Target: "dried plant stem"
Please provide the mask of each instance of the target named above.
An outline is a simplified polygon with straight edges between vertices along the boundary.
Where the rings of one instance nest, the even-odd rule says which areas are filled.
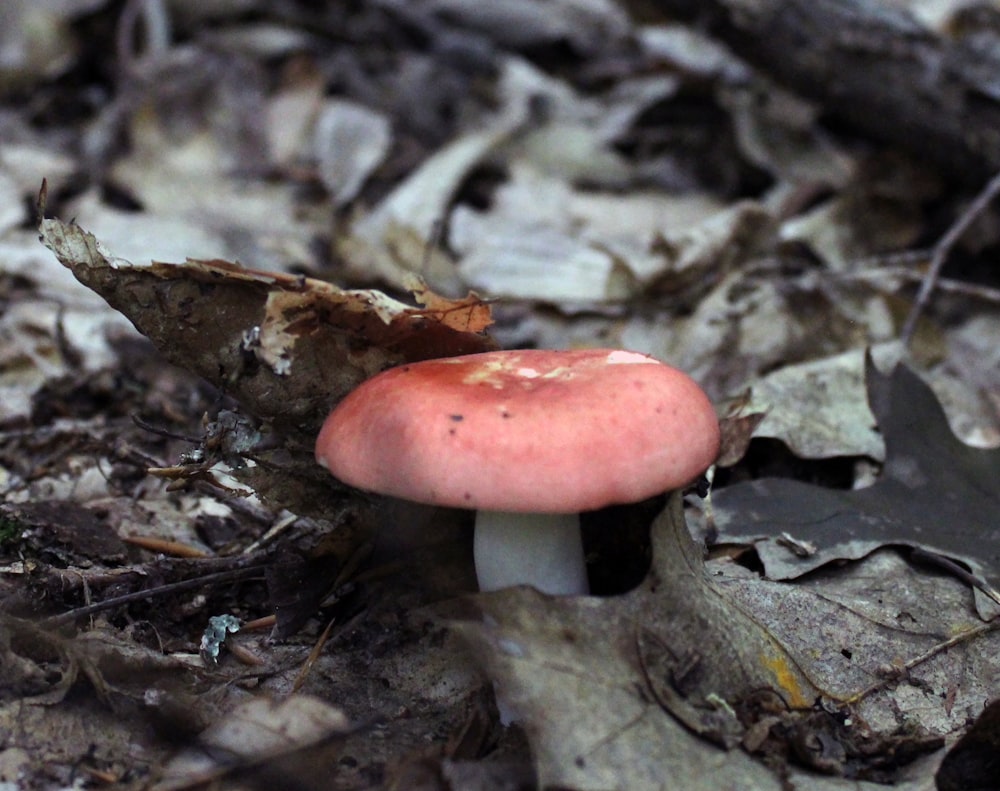
[[[165,596],[218,583],[263,576],[267,564],[257,563],[250,566],[227,570],[133,592],[74,609],[64,613],[43,619],[42,624],[47,627],[55,627],[74,622],[80,618],[111,609],[133,602]]]
[[[997,630],[1000,626],[1000,620],[995,620],[963,631],[948,639],[936,644],[918,656],[914,657],[898,668],[898,672],[878,681],[847,699],[847,703],[854,705],[863,699],[897,682],[913,669],[958,644],[969,642],[978,637]]]
[[[904,346],[908,346],[913,336],[918,319],[925,309],[938,282],[942,268],[952,249],[976,218],[977,219],[1000,190],[1000,173],[996,173],[968,207],[958,218],[934,247],[929,268],[925,275],[918,294],[905,323],[900,337]]]

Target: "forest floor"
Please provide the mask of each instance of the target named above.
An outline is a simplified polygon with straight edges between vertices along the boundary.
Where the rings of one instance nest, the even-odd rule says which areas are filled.
[[[997,9],[954,2],[833,2],[800,8],[758,19],[772,3],[706,2],[695,19],[683,2],[378,0],[339,3],[161,0],[7,0],[0,24],[0,788],[589,789],[903,789],[997,789],[1000,718],[1000,328],[1000,158],[980,126],[1000,109],[991,64],[1000,65]],[[494,349],[593,347],[634,349],[688,372],[714,402],[724,431],[710,491],[603,509],[582,515],[591,596],[553,598],[524,587],[477,595],[470,512],[412,504],[346,488],[313,461],[314,437],[330,408],[370,376],[400,363]],[[689,534],[707,554],[688,569],[670,551]],[[899,88],[891,79],[917,64],[928,81]],[[496,693],[517,722],[501,725]],[[800,46],[773,52],[800,31]]]

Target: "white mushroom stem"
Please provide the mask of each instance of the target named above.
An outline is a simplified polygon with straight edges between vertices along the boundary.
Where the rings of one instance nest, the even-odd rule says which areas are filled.
[[[553,595],[585,595],[589,593],[578,514],[549,514],[478,511],[475,524],[474,547],[475,564],[480,591],[489,591],[517,585],[530,585],[545,593]]]

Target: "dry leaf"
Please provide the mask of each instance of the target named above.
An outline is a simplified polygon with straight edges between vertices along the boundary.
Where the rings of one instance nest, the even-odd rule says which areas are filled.
[[[334,404],[368,376],[403,362],[484,351],[495,347],[484,331],[490,322],[489,309],[472,295],[455,303],[437,297],[430,309],[411,307],[375,290],[343,290],[331,284],[303,277],[245,269],[226,261],[190,261],[181,265],[160,263],[140,266],[109,256],[91,233],[57,220],[43,220],[40,227],[42,240],[78,278],[126,315],[171,361],[202,376],[237,398],[249,412],[284,428],[314,431]]]
[[[316,122],[314,146],[319,177],[330,194],[335,206],[342,207],[355,199],[367,179],[386,157],[392,142],[391,123],[383,116],[359,104],[342,100],[330,100],[325,103]]]
[[[748,571],[712,564],[712,582],[699,581],[701,560],[686,552],[670,555],[683,524],[676,498],[653,526],[654,559],[650,576],[638,589],[613,599],[549,597],[522,587],[478,597],[483,621],[459,624],[495,683],[499,697],[527,732],[542,787],[663,789],[663,777],[679,788],[708,791],[722,787],[781,789],[781,778],[744,750],[773,749],[773,740],[787,740],[772,761],[782,767],[799,738],[813,750],[794,758],[815,770],[839,772],[852,779],[850,788],[877,788],[856,778],[891,778],[903,788],[927,790],[927,778],[940,760],[941,735],[962,731],[969,712],[978,710],[996,678],[996,632],[975,627],[967,593],[950,577],[904,579],[880,589],[878,581],[901,579],[875,563],[848,582],[818,579],[802,587],[762,581]],[[813,774],[798,777],[802,788],[844,788],[845,779],[825,779]],[[744,749],[720,750],[713,742],[732,746],[740,740]],[[773,727],[767,748],[757,739]]]
[[[188,788],[222,777],[235,769],[257,767],[314,746],[331,737],[349,731],[348,719],[342,711],[317,698],[305,695],[293,695],[280,701],[260,697],[252,699],[230,711],[203,731],[199,737],[200,744],[177,755],[164,769],[164,777],[153,787],[158,791]]]
[[[430,157],[371,212],[356,219],[347,235],[337,241],[338,252],[359,276],[369,278],[375,275],[392,284],[403,285],[405,278],[417,271],[423,272],[432,283],[453,287],[457,280],[453,263],[432,246],[438,224],[445,220],[448,207],[462,182],[476,166],[511,137],[516,126],[515,122],[504,122],[487,131],[465,135]]]
[[[738,753],[731,757],[691,734],[731,746],[737,742],[743,729],[728,704],[769,690],[791,708],[809,707],[820,693],[789,654],[752,616],[732,603],[706,576],[700,550],[688,536],[678,492],[653,526],[654,564],[642,587],[615,599],[581,597],[551,598],[527,588],[510,589],[479,597],[484,622],[460,625],[497,684],[499,696],[525,727],[537,758],[540,787],[607,788],[659,788],[653,777],[672,777],[679,787],[698,788],[703,773],[725,771],[725,780],[713,773],[713,787],[779,788],[770,771]]]
[[[835,560],[858,559],[880,547],[890,545],[917,548],[934,557],[956,561],[972,571],[980,587],[1000,588],[1000,571],[996,517],[1000,507],[996,484],[1000,477],[1000,450],[970,448],[955,437],[932,390],[906,366],[899,364],[889,376],[880,374],[869,357],[866,363],[866,379],[869,398],[886,446],[886,461],[879,481],[872,487],[851,491],[829,489],[790,479],[763,479],[722,489],[715,494],[714,503],[721,542],[753,542],[771,579],[792,579]],[[784,533],[816,545],[818,551],[805,556],[790,551],[777,540]],[[984,613],[996,610],[982,602]]]
[[[811,459],[841,456],[866,456],[877,461],[884,459],[884,445],[863,395],[864,385],[863,354],[859,349],[799,364],[785,366],[753,382],[746,410],[764,412],[767,416],[754,432],[754,436],[778,439],[785,443],[798,457]],[[887,347],[878,351],[891,352]]]
[[[1000,773],[1000,701],[994,699],[965,735],[946,756],[935,778],[939,791],[962,791],[973,788],[985,789],[996,785],[996,780]]]

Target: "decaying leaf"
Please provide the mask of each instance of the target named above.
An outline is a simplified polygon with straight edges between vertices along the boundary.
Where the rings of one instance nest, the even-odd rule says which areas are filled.
[[[529,588],[510,589],[478,597],[482,619],[459,624],[496,686],[498,697],[526,731],[535,757],[540,787],[662,789],[667,777],[671,787],[705,791],[721,788],[777,789],[784,786],[768,764],[795,775],[788,762],[854,778],[893,777],[901,765],[941,745],[940,734],[901,729],[890,713],[890,725],[875,731],[843,707],[848,694],[860,692],[873,676],[859,667],[849,686],[822,688],[812,679],[837,682],[830,674],[813,670],[815,642],[789,652],[773,627],[777,622],[802,635],[813,634],[807,607],[793,616],[781,609],[781,594],[754,600],[726,592],[734,580],[707,577],[700,555],[685,534],[679,495],[674,497],[652,527],[654,559],[649,577],[634,591],[613,599],[547,597]],[[823,646],[842,660],[841,643],[824,638]],[[801,787],[826,788],[822,779],[812,774]],[[907,639],[933,645],[932,635],[906,635]],[[795,591],[796,587],[764,584]]]
[[[457,281],[454,265],[448,257],[433,249],[436,225],[444,219],[447,208],[462,181],[475,166],[512,135],[516,124],[505,123],[492,130],[469,134],[455,141],[434,155],[404,181],[370,213],[360,217],[353,223],[349,234],[338,240],[338,251],[350,267],[363,277],[370,278],[374,274],[388,282],[399,285],[414,272],[422,270],[433,283],[454,287]]]
[[[420,291],[426,308],[409,306],[374,290],[343,290],[331,284],[309,278],[246,269],[230,262],[190,260],[181,265],[158,263],[142,267],[110,256],[93,235],[74,225],[46,218],[40,224],[41,239],[76,277],[121,312],[173,362],[206,378],[238,399],[249,412],[283,429],[314,431],[332,405],[368,376],[402,362],[482,351],[495,347],[484,331],[491,321],[488,307],[473,295],[454,302]]]
[[[50,705],[60,702],[78,679],[85,678],[104,702],[113,707],[128,701],[140,701],[151,686],[161,682],[170,683],[186,665],[182,660],[124,639],[112,632],[95,629],[72,638],[66,638],[28,621],[5,617],[0,622],[0,657],[5,669],[5,687],[19,691],[34,705]]]
[[[346,715],[339,709],[317,698],[305,695],[293,695],[280,701],[260,697],[254,698],[228,712],[199,735],[199,744],[178,754],[165,768],[164,776],[155,787],[159,791],[186,788],[219,779],[230,773],[259,768],[260,764],[272,762],[284,756],[292,756],[331,737],[348,732],[350,726]]]
[[[406,287],[414,296],[417,302],[424,306],[423,315],[434,318],[443,325],[462,332],[482,331],[492,323],[489,306],[474,293],[470,293],[467,297],[458,299],[442,297],[431,290],[424,282],[414,275],[408,275],[404,280]]]
[[[837,456],[866,456],[877,461],[884,459],[884,445],[864,397],[863,353],[855,350],[796,365],[786,365],[755,381],[751,386],[747,411],[766,412],[766,417],[754,432],[754,437],[767,437],[781,440],[800,458],[827,458]]]
[[[751,393],[748,389],[727,405],[726,413],[720,420],[720,428],[721,434],[720,451],[715,463],[719,466],[731,466],[743,458],[755,431],[767,417],[767,411],[756,412],[749,409]]]
[[[977,614],[967,586],[950,575],[912,566],[896,552],[882,549],[851,565],[825,569],[790,583],[762,580],[757,574],[728,561],[709,563],[727,594],[758,619],[792,656],[797,657],[827,702],[849,703],[852,718],[871,732],[890,733],[901,725],[913,732],[921,727],[937,735],[961,734],[987,701],[997,696],[1000,673],[1000,633],[995,622],[984,624]]]
[[[943,411],[929,387],[905,365],[898,365],[890,375],[882,375],[869,360],[866,375],[869,400],[886,444],[886,460],[879,481],[871,487],[853,491],[827,489],[794,480],[764,479],[737,485],[716,492],[714,501],[721,542],[753,542],[770,579],[793,579],[837,559],[856,560],[885,545],[904,546],[919,550],[933,560],[958,562],[972,571],[981,587],[1000,588],[1000,533],[995,522],[1000,511],[1000,451],[967,447],[952,434]],[[783,533],[816,546],[814,554],[792,552],[780,540]]]
[[[362,105],[343,100],[332,99],[325,102],[315,124],[314,143],[319,175],[337,207],[342,207],[356,198],[364,182],[386,156],[392,140],[391,123],[383,116]],[[318,84],[322,92],[322,80]]]
[[[37,705],[51,705],[62,701],[78,677],[80,666],[63,640],[27,621],[6,617],[0,621],[0,660],[4,668],[4,687]]]
[[[499,697],[520,718],[539,757],[540,786],[622,787],[605,781],[634,758],[638,774],[673,776],[679,787],[699,788],[694,779],[702,772],[718,770],[723,763],[709,742],[733,746],[744,730],[729,704],[769,689],[787,708],[809,707],[819,693],[791,657],[750,615],[734,605],[706,576],[700,551],[686,533],[680,495],[675,493],[653,527],[654,561],[649,575],[641,587],[617,599],[550,598],[528,588],[508,589],[480,598],[484,622],[461,625],[497,684]],[[753,779],[746,787],[771,788],[768,770],[736,758],[729,781]],[[705,738],[706,750],[700,748],[691,733]],[[659,786],[628,782],[630,788]]]
[[[92,558],[100,558],[107,563],[120,563],[125,560],[125,547],[110,525],[85,507],[60,500],[44,501],[0,504],[0,522],[16,530],[19,552],[61,566],[84,565]]]

